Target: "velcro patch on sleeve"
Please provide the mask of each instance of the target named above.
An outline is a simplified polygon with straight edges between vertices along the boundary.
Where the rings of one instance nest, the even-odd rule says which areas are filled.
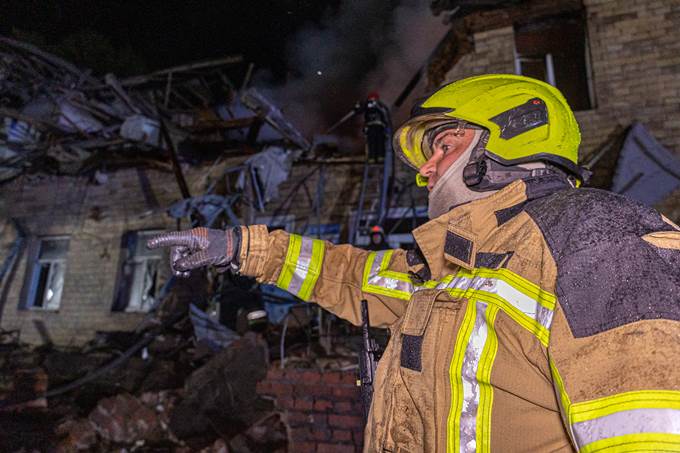
[[[471,270],[475,265],[474,258],[475,257],[474,250],[475,252],[474,242],[449,228],[446,235],[444,250],[446,259]]]

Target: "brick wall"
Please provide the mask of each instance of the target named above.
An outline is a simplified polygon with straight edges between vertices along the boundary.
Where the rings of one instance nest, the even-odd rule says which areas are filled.
[[[139,171],[132,169],[110,172],[107,184],[95,185],[86,177],[24,176],[2,186],[0,201],[0,219],[17,218],[35,235],[70,235],[71,239],[61,309],[57,312],[18,310],[26,265],[26,253],[19,262],[2,310],[0,328],[20,329],[23,340],[34,343],[42,342],[36,322],[44,324],[52,341],[58,344],[77,345],[89,340],[96,331],[131,329],[140,321],[140,313],[111,313],[115,281],[119,263],[121,235],[128,230],[174,228],[174,221],[164,214],[164,208],[181,197],[171,173],[153,170]],[[636,2],[625,0],[584,0],[597,108],[576,113],[583,135],[581,153],[584,158],[604,144],[617,128],[628,126],[633,121],[642,121],[660,142],[676,153],[680,153],[680,0]],[[574,9],[574,0],[535,0],[521,4],[515,13],[504,11],[482,14],[473,25],[474,52],[464,56],[447,74],[447,81],[481,73],[514,71],[514,41],[512,21],[530,14],[547,14],[561,8]],[[345,239],[348,215],[355,206],[361,182],[361,166],[329,166],[324,188],[324,204],[321,213],[321,223],[341,223]],[[300,191],[292,204],[291,214],[296,218],[295,228],[299,233],[309,218],[310,206],[304,191]],[[203,193],[208,175],[203,167],[185,169],[193,193]],[[295,166],[290,180],[282,186],[281,193],[285,194],[312,170],[313,166]],[[664,204],[662,211],[675,219],[680,218],[678,202]],[[413,174],[398,161],[399,177],[412,178]],[[417,189],[417,204],[425,204],[425,189]],[[279,207],[280,201],[272,203],[262,216],[270,215]],[[313,196],[319,174],[307,182]],[[143,179],[148,179],[149,191],[142,191]],[[221,166],[210,173],[215,176],[222,170]]]
[[[258,391],[261,395],[273,398],[277,408],[283,412],[290,430],[290,440],[289,451],[297,453],[343,453],[360,452],[363,444],[363,421],[359,387],[356,386],[356,371],[341,372],[337,371],[320,372],[307,369],[282,369],[272,368],[264,381],[258,383]]]
[[[149,170],[130,169],[110,172],[106,184],[94,184],[89,177],[51,176],[22,176],[2,186],[2,203],[0,207],[0,219],[17,218],[32,237],[51,235],[67,235],[70,239],[64,284],[59,311],[29,310],[19,309],[27,259],[26,249],[22,254],[13,279],[7,283],[10,287],[2,309],[0,326],[4,329],[20,329],[22,342],[43,343],[46,339],[41,336],[38,325],[43,325],[50,340],[56,344],[77,346],[91,339],[96,331],[132,330],[144,315],[140,313],[111,312],[121,252],[121,237],[126,231],[174,228],[176,222],[164,213],[165,207],[182,197],[171,173]],[[201,173],[189,171],[186,178],[191,182],[201,182]],[[149,190],[144,194],[142,180],[147,179]]]
[[[644,123],[661,143],[680,154],[680,5],[679,0],[636,2],[625,0],[584,0],[591,57],[596,109],[575,112],[582,131],[581,156],[587,156],[604,144],[617,127],[626,127],[636,120]],[[446,81],[450,82],[464,77],[488,73],[514,73],[514,47],[513,22],[533,16],[547,15],[574,6],[573,0],[533,0],[515,8],[482,14],[469,19],[473,31],[474,51],[464,57],[447,74]]]
[[[0,200],[0,222],[16,217],[32,236],[67,235],[70,239],[63,292],[59,311],[52,311],[19,309],[27,259],[26,250],[22,253],[0,312],[0,327],[7,330],[20,329],[22,341],[37,344],[47,341],[39,332],[43,325],[52,343],[68,346],[78,346],[90,340],[97,331],[130,330],[135,328],[144,315],[140,313],[111,312],[121,253],[121,238],[126,231],[153,229],[176,229],[176,222],[164,212],[168,206],[182,197],[172,173],[155,170],[124,169],[107,173],[108,181],[103,184],[95,184],[90,177],[52,176],[23,176],[3,185]],[[361,184],[362,165],[328,165],[323,186],[323,204],[320,214],[320,223],[340,223],[342,230],[342,240],[346,240],[349,214],[355,208]],[[209,182],[220,176],[225,168],[237,164],[242,159],[227,159],[220,165],[207,171],[206,167],[185,167],[184,171],[192,194],[203,194]],[[295,219],[294,232],[301,233],[307,222],[314,224],[316,220],[304,190],[300,190],[292,201],[290,213]],[[270,216],[279,208],[285,197],[315,166],[309,165],[295,165],[289,179],[280,188],[280,197],[269,204],[264,212],[255,216]],[[315,196],[318,179],[318,173],[306,180],[311,196]],[[12,243],[3,242],[0,257],[0,264]],[[413,173],[398,162],[399,172],[413,178]],[[420,188],[418,202],[423,204],[424,189]],[[167,277],[168,269],[164,262],[163,274]],[[247,208],[242,216],[247,220]]]

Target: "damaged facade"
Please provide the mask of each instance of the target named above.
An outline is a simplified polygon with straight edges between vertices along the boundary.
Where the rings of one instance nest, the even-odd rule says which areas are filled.
[[[680,98],[677,28],[680,21],[680,4],[673,1],[655,1],[636,4],[620,0],[566,0],[469,2],[450,0],[432,1],[434,12],[451,21],[452,29],[448,40],[442,43],[430,63],[429,83],[433,86],[481,73],[518,73],[539,78],[554,84],[561,90],[574,110],[582,133],[581,162],[593,170],[590,186],[613,190],[653,205],[674,221],[680,220],[680,176],[677,172],[677,158],[680,147],[680,125],[676,115]],[[648,166],[645,172],[651,179],[642,178],[630,184],[633,176],[626,178],[625,160],[619,160],[627,135],[638,122],[647,131],[645,145],[631,151],[632,155],[647,154],[647,160],[657,162]],[[637,198],[635,189],[654,194],[652,200]],[[669,177],[669,183],[658,186],[651,180]]]
[[[98,331],[132,328],[149,306],[140,297],[140,275],[131,294],[121,295],[121,262],[134,260],[136,272],[161,258],[131,246],[150,232],[175,227],[175,220],[163,214],[166,208],[187,195],[173,178],[171,160],[163,147],[153,109],[166,109],[173,140],[193,151],[181,156],[191,196],[212,191],[228,169],[240,166],[247,155],[263,148],[265,140],[285,141],[290,149],[307,150],[309,142],[254,90],[240,94],[226,76],[240,60],[236,57],[213,62],[195,64],[119,81],[112,74],[99,81],[62,61],[40,62],[60,77],[50,79],[59,97],[28,92],[26,99],[13,102],[23,108],[4,107],[3,183],[3,289],[0,298],[3,330],[21,330],[21,339],[34,343],[81,344]],[[674,2],[649,2],[639,6],[621,1],[539,1],[520,5],[516,2],[476,2],[435,1],[432,10],[451,22],[451,31],[433,52],[428,65],[428,88],[474,74],[519,72],[553,81],[574,106],[582,132],[582,162],[592,165],[591,185],[604,188],[626,188],[625,171],[617,166],[625,138],[633,123],[640,122],[655,142],[632,154],[650,154],[658,160],[658,147],[670,173],[649,164],[646,177],[634,182],[645,187],[661,173],[669,180],[651,202],[673,220],[678,220],[678,178],[671,160],[680,148],[680,127],[674,115],[680,100],[675,38],[678,16]],[[346,150],[343,158],[324,159],[298,151],[289,179],[280,186],[279,195],[266,203],[255,193],[249,193],[259,206],[238,213],[239,220],[346,242],[353,233],[364,159],[358,150]],[[408,230],[424,219],[425,193],[412,186],[409,173],[397,162],[397,186],[391,201],[392,226],[408,211],[410,218],[392,231],[391,245],[408,245]],[[42,279],[65,277],[54,302],[36,300],[35,266],[56,270]],[[28,56],[19,43],[4,41],[8,75]],[[18,233],[27,236],[11,267],[7,261]],[[366,191],[373,206],[380,187],[378,167],[374,182],[368,181]],[[52,116],[25,117],[47,101]],[[5,90],[27,93],[26,88],[16,87],[17,78],[5,77]],[[547,33],[563,36],[563,41],[538,39]],[[39,173],[40,165],[58,169],[58,174]],[[50,141],[40,137],[43,128],[49,128]],[[64,90],[78,81],[79,90]],[[53,251],[40,254],[40,244]],[[17,144],[31,152],[15,152]],[[565,42],[554,49],[545,44]],[[421,83],[415,94],[427,88]],[[227,149],[220,158],[214,153]]]
[[[143,247],[153,233],[193,225],[259,224],[338,242],[367,245],[366,227],[374,220],[382,184],[380,164],[366,166],[362,148],[344,150],[303,136],[287,121],[282,110],[248,85],[250,71],[239,57],[193,64],[120,80],[111,74],[100,78],[24,44],[0,38],[0,92],[14,93],[0,107],[0,328],[5,342],[90,348],[111,341],[117,334],[153,331],[153,311],[175,290],[160,317],[191,309],[199,311],[172,334],[138,349],[159,359],[132,358],[133,379],[114,373],[109,381],[97,381],[107,398],[89,400],[84,389],[69,403],[79,407],[80,417],[60,426],[65,445],[126,444],[131,439],[154,443],[171,435],[180,437],[167,444],[221,450],[217,434],[235,419],[228,413],[208,435],[199,425],[179,426],[168,413],[209,415],[217,409],[200,396],[241,347],[251,354],[260,342],[233,338],[216,328],[220,301],[205,303],[216,279],[203,280],[200,292],[189,286],[172,290],[165,255]],[[450,22],[451,30],[432,53],[423,83],[416,83],[415,96],[446,82],[482,73],[519,73],[544,79],[561,89],[575,108],[583,137],[580,156],[593,172],[591,185],[623,193],[653,205],[675,222],[680,221],[680,123],[676,114],[680,103],[679,48],[680,3],[657,1],[635,4],[621,0],[455,1],[433,0],[432,11]],[[357,389],[352,385],[354,349],[333,343],[333,335],[348,334],[350,327],[325,328],[327,313],[306,311],[289,324],[299,337],[308,334],[309,318],[316,317],[314,337],[328,361],[309,361],[307,353],[285,359],[288,305],[281,316],[268,312],[277,334],[267,356],[280,361],[266,373],[267,362],[252,372],[253,385],[240,391],[254,393],[254,381],[268,377],[257,390],[275,399],[275,407],[288,414],[284,426],[264,408],[239,419],[241,438],[223,447],[239,451],[238,442],[283,449],[289,440],[289,451],[326,451],[338,443],[341,451],[353,451],[362,444]],[[391,247],[410,247],[410,230],[426,220],[426,192],[414,186],[413,174],[398,161],[383,224]],[[51,387],[81,377],[78,373],[57,372],[47,366]],[[111,427],[131,413],[150,420],[144,429],[133,424]],[[336,370],[328,373],[276,369],[279,364]],[[33,393],[46,391],[45,376],[36,372]],[[182,342],[195,335],[205,341],[188,352]],[[90,371],[116,356],[109,351],[85,370]],[[21,364],[26,369],[45,367],[45,357]],[[237,347],[229,353],[215,352],[233,341]],[[124,382],[122,396],[114,389],[116,378]],[[561,40],[544,40],[545,35],[560,36]],[[236,438],[237,430],[222,436]]]

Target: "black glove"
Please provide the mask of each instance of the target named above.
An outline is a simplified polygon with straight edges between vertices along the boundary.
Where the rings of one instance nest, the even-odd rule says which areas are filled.
[[[217,266],[218,271],[222,272],[228,269],[229,265],[236,260],[240,243],[239,230],[230,228],[225,231],[205,228],[206,227],[198,227],[189,230],[169,232],[158,235],[147,242],[147,248],[152,249],[171,246],[170,263],[174,275],[180,277],[189,277],[189,270],[209,265]]]

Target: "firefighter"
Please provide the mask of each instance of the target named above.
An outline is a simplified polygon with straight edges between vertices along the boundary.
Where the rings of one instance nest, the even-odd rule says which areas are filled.
[[[376,251],[382,250],[389,249],[389,245],[385,239],[385,235],[384,230],[380,225],[373,225],[369,230],[369,244],[365,247],[367,250]]]
[[[405,163],[418,171],[417,182],[429,188],[429,214],[432,220],[413,231],[417,249],[371,252],[256,226],[241,227],[224,231],[200,229],[165,234],[151,241],[150,246],[174,246],[172,267],[178,274],[209,263],[269,282],[357,324],[361,299],[368,299],[371,325],[389,327],[393,335],[377,368],[373,401],[365,434],[365,451],[454,452],[489,451],[680,451],[680,314],[680,229],[654,210],[609,192],[579,187],[585,176],[576,159],[581,136],[574,115],[559,90],[545,83],[518,75],[485,75],[457,81],[440,89],[415,107],[412,117],[394,134],[393,147]]]
[[[381,102],[378,92],[371,92],[367,97],[366,102],[357,104],[355,108],[355,112],[363,112],[364,116],[364,133],[366,138],[367,160],[374,163],[382,162],[385,156],[389,143],[389,137],[391,133],[390,115],[389,110],[385,104]]]

